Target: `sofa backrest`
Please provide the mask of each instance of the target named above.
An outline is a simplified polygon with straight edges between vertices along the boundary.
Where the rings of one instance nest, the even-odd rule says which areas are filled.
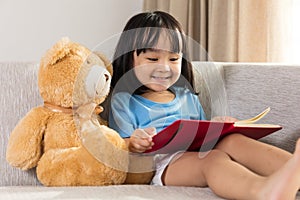
[[[262,119],[258,123],[280,124],[284,128],[279,131],[261,139],[263,141],[275,145],[293,153],[295,144],[300,135],[300,106],[299,102],[300,96],[300,66],[293,65],[271,64],[255,63],[251,64],[247,63],[207,63],[197,62],[192,63],[199,73],[210,74],[207,72],[217,72],[210,76],[205,75],[204,78],[209,80],[203,81],[211,84],[209,87],[198,84],[196,90],[199,91],[204,88],[210,88],[205,91],[211,91],[212,94],[205,92],[207,97],[204,100],[204,104],[210,103],[204,106],[211,109],[212,116],[221,115],[227,115],[235,117],[239,119],[247,119],[252,117],[259,113],[268,107],[271,107],[271,111]],[[215,79],[218,77],[223,77],[223,81]],[[219,75],[215,74],[219,71]]]
[[[262,139],[262,140],[266,142],[287,150],[293,153],[295,144],[300,135],[300,106],[299,102],[300,96],[300,66],[282,65],[275,64],[271,65],[253,64],[254,65],[248,64],[241,66],[235,64],[233,65],[224,66],[224,71],[226,83],[226,88],[230,113],[240,118],[245,118],[253,116],[261,111],[265,108],[271,106],[271,111],[260,123],[270,123],[282,125],[283,129],[273,134]]]

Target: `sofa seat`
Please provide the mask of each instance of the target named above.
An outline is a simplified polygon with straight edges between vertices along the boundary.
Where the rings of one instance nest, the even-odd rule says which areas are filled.
[[[115,186],[87,187],[46,187],[24,186],[16,186],[0,187],[0,199],[7,200],[38,200],[42,199],[47,200],[57,199],[61,200],[66,199],[86,199],[121,200],[148,200],[153,199],[157,200],[180,199],[189,200],[204,199],[211,200],[216,199],[220,199],[208,188],[182,187],[170,186],[166,187],[145,185],[119,185]]]

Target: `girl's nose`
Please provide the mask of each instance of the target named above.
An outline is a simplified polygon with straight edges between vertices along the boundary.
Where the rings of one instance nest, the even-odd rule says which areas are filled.
[[[170,68],[168,63],[166,62],[162,62],[158,64],[158,70],[162,72],[166,72],[170,71]]]

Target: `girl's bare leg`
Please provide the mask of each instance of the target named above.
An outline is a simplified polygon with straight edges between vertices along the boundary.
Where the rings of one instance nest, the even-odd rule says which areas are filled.
[[[256,174],[249,170],[245,167],[234,161],[225,153],[219,150],[213,150],[203,158],[200,159],[197,152],[186,152],[179,158],[170,164],[165,171],[163,178],[163,182],[167,185],[200,186],[201,187],[208,186],[218,195],[230,199],[273,199],[294,199],[300,185],[300,142],[298,141],[295,153],[287,163],[274,174],[267,178]]]
[[[209,186],[213,190],[215,194],[228,199],[257,199],[257,194],[254,188],[257,188],[257,182],[261,182],[265,179],[259,176],[237,163],[231,160],[227,154],[218,150],[213,150],[203,158],[199,158],[198,152],[187,152],[169,165],[164,174],[163,181],[165,185],[194,186],[204,187]]]
[[[250,169],[256,173],[263,176],[268,176],[272,174],[280,168],[292,157],[292,154],[288,152],[277,147],[260,142],[249,138],[239,134],[233,134],[224,138],[215,148],[223,151],[229,155],[233,160]]]

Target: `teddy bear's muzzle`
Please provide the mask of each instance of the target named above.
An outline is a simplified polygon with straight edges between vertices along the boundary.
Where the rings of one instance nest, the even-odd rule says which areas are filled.
[[[88,97],[92,98],[105,96],[108,94],[110,86],[111,81],[111,77],[110,73],[106,70],[106,68],[102,66],[101,66],[96,65],[92,66],[86,77],[85,82],[85,87]]]

